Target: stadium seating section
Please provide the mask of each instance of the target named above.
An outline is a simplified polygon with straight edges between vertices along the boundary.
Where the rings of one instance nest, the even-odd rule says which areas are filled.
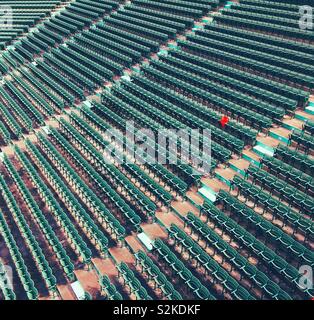
[[[34,1],[11,0],[1,2],[8,19],[0,28],[0,249],[5,254],[0,259],[0,300],[24,300],[76,298],[69,287],[78,280],[86,290],[85,299],[132,300],[271,300],[314,299],[314,290],[303,281],[301,267],[314,268],[314,31],[299,27],[299,6],[314,4],[309,0],[246,0],[234,1],[212,0],[54,0]],[[81,275],[96,275],[95,292],[88,292]],[[203,134],[201,144],[191,144],[192,134],[199,129]],[[13,269],[14,279],[10,286],[7,265]],[[134,132],[141,132],[141,139],[134,142]],[[143,242],[143,235],[151,240],[150,244]],[[227,125],[220,121],[227,117]],[[11,12],[14,23],[10,24]]]

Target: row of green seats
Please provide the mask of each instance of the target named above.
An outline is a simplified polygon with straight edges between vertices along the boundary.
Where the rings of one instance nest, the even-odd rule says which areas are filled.
[[[104,104],[100,104],[94,103],[93,108],[97,114],[122,130],[125,130],[126,126],[126,120],[122,117],[118,115],[120,109],[114,108],[114,112],[106,107],[112,104],[113,107],[117,105],[123,108],[123,115],[127,114],[131,119],[135,114],[135,120],[144,126],[159,131],[156,128],[155,122],[149,118],[145,114],[141,114],[136,110],[129,111],[126,105],[123,101],[119,100],[119,104],[113,104],[117,99],[114,100],[112,95],[112,99],[107,100],[106,106]],[[184,164],[176,163],[174,166],[176,173],[183,177],[184,181],[189,185],[199,182],[202,176],[195,168],[188,164]],[[166,155],[167,153],[165,148],[159,144],[156,144],[156,141],[152,141],[150,137],[148,137],[148,141],[152,146],[156,145],[158,152],[162,155]],[[216,163],[212,158],[211,165],[212,163],[211,171],[216,167]],[[106,94],[106,99],[110,97]],[[168,157],[167,159],[172,160]]]
[[[12,77],[13,78],[15,82],[17,82],[19,86],[23,88],[28,95],[32,98],[37,107],[40,111],[42,113],[47,117],[51,116],[55,113],[54,110],[46,100],[44,99],[34,90],[20,77],[13,74]]]
[[[297,269],[290,264],[269,248],[243,227],[241,226],[234,220],[217,208],[216,208],[214,204],[206,202],[201,210],[202,214],[206,215],[208,219],[214,222],[219,229],[220,227],[224,234],[230,235],[251,253],[254,253],[248,256],[256,256],[263,261],[263,262],[268,268],[264,270],[270,279],[274,279],[274,274],[279,275],[281,282],[283,277],[289,284],[289,286],[285,288],[287,293],[297,291],[301,293],[305,291],[299,287],[300,274]],[[241,204],[227,192],[223,190],[218,193],[217,203],[223,204],[223,210],[232,210],[233,212],[237,212],[239,206],[241,211]]]
[[[4,157],[4,164],[6,168],[18,189],[32,216],[39,226],[46,240],[54,252],[56,256],[58,261],[62,268],[64,272],[71,281],[75,280],[74,270],[74,266],[65,250],[46,218],[42,211],[41,211],[32,195],[25,185],[22,179],[19,175],[17,171],[8,157]]]
[[[158,254],[159,259],[172,271],[172,279],[179,279],[178,285],[184,285],[193,295],[197,300],[216,300],[215,296],[211,294],[207,288],[203,285],[197,277],[192,274],[192,273],[184,264],[161,239],[157,238],[153,244],[154,249]]]
[[[222,285],[224,292],[229,292],[235,299],[244,300],[255,300],[254,296],[253,296],[241,285],[212,257],[201,247],[194,240],[175,224],[171,224],[170,228],[168,229],[169,237],[174,240],[176,246],[178,246],[188,253],[190,261],[192,259],[197,261],[197,267],[202,267],[206,270],[206,274],[212,275],[215,280],[212,280]]]
[[[95,60],[102,61],[108,57],[112,60],[127,67],[131,66],[135,60],[130,55],[128,49],[126,50],[119,51],[117,44],[112,43],[111,47],[102,45],[95,41],[84,38],[82,34],[75,36],[75,42],[69,42],[68,45],[71,48],[73,48],[78,51],[84,53],[95,54]]]
[[[148,123],[153,122],[153,125],[148,125],[156,134],[165,128],[176,129],[184,129],[191,130],[192,125],[189,127],[175,118],[176,114],[179,114],[178,108],[169,104],[165,107],[169,112],[174,111],[175,115],[170,117],[170,115],[149,103],[143,101],[139,96],[146,97],[147,99],[147,95],[140,94],[146,89],[139,88],[134,94],[130,92],[130,83],[126,81],[122,81],[122,86],[113,89],[113,94],[107,94],[103,96],[103,101],[115,112],[124,116],[129,115],[133,119],[141,118],[141,124],[147,125],[146,119],[150,119]],[[189,137],[185,137],[181,140],[181,144],[187,148],[184,150],[189,150],[188,155],[181,153],[182,159],[188,163],[190,160],[189,155],[193,156],[193,159],[198,160],[200,164],[205,163],[211,165],[211,156],[207,153],[201,160],[199,150],[193,145],[189,144]],[[220,156],[223,160],[227,159],[231,156],[231,152],[213,142],[209,140],[211,138],[204,136],[204,144],[212,147],[212,153]],[[168,156],[167,153],[163,153],[159,150],[160,157],[166,158],[173,163],[173,161],[177,161],[177,154],[171,149]],[[167,135],[173,136],[173,141],[177,141],[177,135],[172,132],[167,132]],[[184,118],[188,119],[187,114]],[[164,104],[158,104],[159,107]],[[203,150],[204,154],[207,151]],[[131,86],[134,88],[135,84]]]
[[[49,89],[45,87],[45,85],[36,79],[28,70],[22,68],[18,70],[21,72],[21,73],[27,80],[31,85],[33,87],[38,91],[44,95],[50,103],[50,104],[54,105],[57,109],[62,110],[64,109],[64,102],[58,97],[52,93]]]
[[[146,19],[142,19],[138,17],[135,18],[127,14],[126,12],[122,11],[118,11],[114,16],[113,14],[114,18],[127,22],[132,22],[132,23],[157,32],[161,32],[165,34],[167,34],[170,39],[174,39],[175,38],[177,33],[177,29],[172,27],[169,27],[159,23],[147,21]]]
[[[248,28],[264,32],[270,32],[270,33],[294,39],[300,39],[309,41],[313,41],[313,35],[307,30],[302,30],[298,28],[298,24],[296,22],[294,27],[289,27],[279,24],[282,22],[278,20],[278,24],[276,24],[265,22],[261,22],[250,19],[239,18],[231,16],[224,15],[215,17],[215,20],[219,23],[230,25],[234,26],[238,28]]]
[[[221,42],[218,44],[213,40],[209,41],[208,45],[202,45],[195,42],[191,39],[193,41],[185,40],[178,40],[180,47],[185,48],[188,50],[202,54],[208,58],[213,57],[217,59],[221,59],[226,60],[235,64],[240,65],[242,69],[249,68],[257,72],[270,75],[277,78],[286,83],[291,82],[300,86],[305,86],[309,88],[313,88],[314,82],[313,77],[304,75],[296,71],[291,71],[279,66],[277,66],[271,63],[266,63],[262,61],[262,57],[257,52],[254,56],[251,53],[250,57],[243,56],[243,51],[248,51],[248,49],[233,48],[232,45],[227,46]],[[250,53],[245,52],[247,56]]]
[[[206,30],[209,31],[208,35],[215,34],[220,37],[225,36],[232,36],[227,40],[234,41],[238,41],[242,42],[249,47],[253,49],[255,48],[264,49],[263,52],[271,54],[278,55],[284,58],[289,59],[308,64],[312,64],[314,59],[311,53],[314,51],[311,47],[301,43],[292,43],[288,40],[271,37],[267,35],[256,33],[248,33],[248,31],[240,29],[225,26],[221,26],[214,23],[206,26]]]
[[[57,290],[56,288],[57,282],[52,270],[35,236],[32,232],[30,227],[26,220],[25,216],[21,211],[14,197],[8,187],[2,175],[0,175],[0,190],[4,200],[11,213],[14,220],[27,246],[39,272],[43,279],[48,290],[53,292]]]
[[[283,9],[287,11],[294,11],[294,12],[298,11],[298,5],[292,3],[298,3],[298,0],[289,0],[279,1],[261,0],[242,0],[241,3],[242,4],[250,4],[255,6],[268,8],[273,9],[271,8],[279,9]]]
[[[81,87],[85,89],[85,88],[91,91],[95,89],[95,82],[90,79],[90,77],[86,77],[86,74],[90,76],[96,81],[100,83],[101,82],[102,84],[102,80],[100,76],[94,73],[89,74],[88,70],[90,70],[88,68],[81,66],[83,65],[77,63],[71,59],[67,59],[72,62],[72,66],[71,67],[68,65],[68,61],[65,63],[61,60],[50,54],[45,53],[44,56],[45,60],[51,64],[58,70],[60,70],[59,72]],[[76,70],[81,70],[81,68],[85,71],[82,71],[85,75],[84,75]],[[76,69],[73,68],[73,63],[74,65],[75,63]]]
[[[15,153],[18,159],[28,174],[31,180],[33,185],[38,191],[40,196],[43,201],[47,206],[57,222],[60,226],[73,249],[82,260],[84,263],[89,264],[91,260],[91,252],[87,245],[82,238],[67,215],[61,207],[58,201],[54,197],[52,192],[43,181],[39,175],[37,171],[29,160],[23,152],[17,147],[15,147]]]
[[[96,28],[97,29],[92,29],[88,32],[84,32],[76,37],[78,39],[82,39],[87,40],[95,47],[94,43],[100,44],[99,49],[110,48],[133,59],[134,62],[139,62],[143,54],[147,56],[150,52],[150,48],[136,42],[121,37],[110,32],[110,30],[107,31]]]
[[[313,196],[314,194],[314,178],[298,169],[297,169],[290,165],[284,162],[273,157],[268,156],[264,156],[261,163],[264,170],[265,166],[269,172],[283,180],[288,182],[292,185],[296,187],[306,193]]]
[[[99,18],[100,14],[92,11],[89,10],[91,9],[82,9],[78,4],[77,6],[77,2],[73,3],[71,3],[68,8],[69,11],[80,15],[84,17],[87,17],[94,20]]]
[[[91,240],[93,244],[99,248],[101,254],[106,255],[108,247],[108,240],[91,217],[83,208],[63,181],[57,174],[53,168],[48,162],[42,155],[34,144],[33,145],[28,139],[26,143],[27,147],[27,151],[29,152],[36,163],[41,169],[43,173],[47,179],[53,187],[58,193],[62,200],[69,210],[75,220],[79,223],[80,227],[84,230],[87,237]]]
[[[81,75],[80,78],[82,79],[86,78],[93,82],[95,88],[95,84],[101,85],[104,81],[105,80],[102,75],[101,75],[97,72],[95,72],[96,67],[93,63],[93,69],[92,71],[91,66],[88,67],[75,59],[64,54],[63,51],[60,46],[60,48],[54,49],[52,50],[53,56],[53,61],[58,62],[56,61],[61,61],[75,71],[77,75]],[[106,75],[107,80],[111,79],[111,78],[113,74],[111,73]],[[71,72],[69,75],[71,76]]]
[[[43,24],[53,31],[61,35],[63,36],[61,37],[67,37],[71,35],[71,31],[65,28],[60,26],[53,21],[49,20],[51,21],[47,21]]]
[[[289,164],[298,169],[299,169],[305,173],[312,175],[314,168],[314,159],[310,156],[302,153],[297,150],[291,149],[285,145],[284,144],[280,144],[277,148],[275,152],[274,157],[284,162]]]
[[[150,39],[134,34],[129,31],[123,30],[118,29],[116,26],[113,26],[104,23],[98,24],[96,29],[94,30],[100,29],[109,33],[116,35],[120,37],[125,40],[120,44],[129,45],[133,43],[131,42],[139,44],[138,50],[141,50],[141,46],[143,46],[149,48],[152,52],[156,52],[160,49],[159,48],[160,45],[158,41]],[[132,49],[136,49],[136,47]],[[148,51],[147,54],[149,53]]]
[[[204,14],[210,10],[211,6],[206,6],[208,5],[203,6],[194,2],[189,2],[185,4],[191,4],[187,7],[182,5],[183,1],[173,1],[169,0],[165,1],[138,0],[136,0],[132,3],[135,5],[143,5],[143,6],[157,10],[162,10],[170,13],[173,14],[181,16],[187,16],[195,18],[201,18]]]
[[[192,113],[205,121],[207,121],[211,124],[215,126],[220,127],[220,121],[222,117],[222,114],[220,114],[215,111],[209,109],[201,104],[191,100],[182,94],[177,93],[172,90],[157,83],[153,82],[147,78],[141,75],[133,75],[133,83],[146,88],[158,95],[169,102],[174,103],[179,106],[183,109]],[[225,130],[231,134],[236,136],[247,143],[252,143],[256,140],[257,131],[243,125],[235,121],[231,120]]]
[[[17,63],[10,54],[9,52],[4,52],[2,55],[2,56],[6,61],[7,62],[8,62],[11,67],[15,68],[19,65]],[[4,65],[3,66],[3,73],[7,73],[9,70],[9,68]],[[5,62],[4,60],[3,63]]]
[[[169,37],[167,34],[159,31],[155,31],[146,27],[138,26],[137,24],[133,23],[129,23],[115,17],[117,16],[113,15],[104,19],[104,22],[109,24],[117,28],[121,28],[133,31],[133,32],[141,34],[144,36],[148,37],[148,38],[158,42],[164,42],[168,41]]]
[[[58,95],[62,97],[65,102],[70,104],[74,102],[74,97],[70,94],[61,86],[49,75],[48,75],[46,70],[43,66],[45,65],[44,61],[43,63],[39,63],[38,66],[30,65],[29,66],[29,67],[32,71],[34,75],[44,82],[47,86],[51,87],[54,91],[56,91]],[[59,74],[59,78],[61,78],[60,76]],[[44,68],[43,70],[41,69]]]
[[[86,45],[85,41],[84,40],[80,43],[81,44],[72,42],[68,43],[68,47],[76,51],[85,56],[93,57],[94,61],[95,61],[99,64],[103,64],[104,65],[108,64],[108,60],[109,58],[110,62],[111,65],[111,61],[116,64],[112,66],[112,71],[114,71],[114,68],[117,67],[117,72],[119,72],[126,67],[130,67],[134,61],[129,57],[109,48],[104,48],[104,50],[100,53],[85,47]]]
[[[142,170],[137,164],[133,163],[128,163],[125,159],[124,155],[119,150],[115,150],[115,156],[119,162],[122,169],[133,178],[134,178],[144,186],[146,190],[155,195],[155,197],[165,205],[169,206],[172,199],[172,195],[163,188],[153,179]],[[103,153],[105,151],[110,143],[111,142],[103,138],[103,137],[81,118],[73,112],[70,116],[70,121],[84,136],[88,136],[95,143],[97,148],[102,148]],[[119,137],[114,137],[121,142],[122,146],[124,143],[124,138],[122,135]]]
[[[268,34],[258,33],[256,32],[254,33],[248,30],[247,30],[225,25],[219,25],[215,22],[205,26],[205,29],[211,30],[211,29],[219,31],[220,33],[224,33],[237,36],[241,38],[245,38],[246,39],[264,43],[267,51],[268,44],[273,48],[282,48],[285,53],[285,48],[292,52],[299,52],[301,57],[304,53],[307,59],[312,59],[312,55],[314,52],[314,48],[310,44],[302,42],[297,42],[288,39],[276,37]]]
[[[0,112],[1,118],[11,131],[18,140],[21,139],[22,135],[22,129],[15,119],[12,115],[2,103],[0,103]],[[8,141],[9,136],[11,140],[11,138],[10,133],[8,136],[8,133],[3,124],[2,127],[2,138],[4,138]]]
[[[18,246],[3,215],[3,214],[0,210],[0,232],[8,249],[16,270],[19,278],[26,293],[29,300],[37,300],[39,295],[38,292],[30,275],[27,267],[21,254]]]
[[[167,128],[171,128],[182,129],[186,128],[187,126],[173,117],[160,110],[156,107],[147,103],[133,94],[127,91],[128,88],[125,89],[125,84],[121,87],[117,87],[113,88],[112,92],[112,96],[121,100],[125,102],[127,106],[134,109],[139,111],[140,113],[147,114],[151,119],[155,119],[156,124],[158,127],[158,124]]]
[[[77,115],[71,112],[70,117],[70,122],[77,131],[85,137],[90,138],[87,140],[92,141],[92,143],[98,150],[104,153],[107,149],[110,144],[110,142],[99,133],[95,130],[81,118]],[[145,183],[145,178],[149,180],[148,184],[153,183],[151,178],[149,177],[143,172],[140,169],[137,165],[133,164],[131,165],[127,163],[123,153],[119,150],[116,149],[114,153],[115,159],[113,160],[117,160],[121,168],[129,174],[133,174],[133,178],[135,177],[141,181]],[[120,140],[121,143],[123,143],[123,137],[115,135],[115,139]]]
[[[42,49],[35,44],[29,41],[29,40],[25,38],[21,40],[21,42],[22,46],[34,56],[35,55],[39,55],[41,53]]]
[[[275,109],[275,108],[255,98],[252,98],[244,94],[238,93],[228,88],[222,86],[218,86],[215,82],[210,81],[194,76],[187,72],[179,70],[175,67],[166,65],[162,62],[153,62],[149,68],[144,67],[144,72],[153,73],[157,75],[160,79],[169,83],[173,83],[181,89],[186,91],[188,94],[192,94],[201,99],[212,104],[214,98],[223,97],[221,98],[230,103],[239,105],[239,108],[246,108],[249,112],[253,109],[269,118],[281,119],[284,114],[284,110],[279,108]],[[155,69],[159,69],[158,73]],[[165,74],[172,74],[170,76]]]
[[[63,36],[57,33],[58,32],[51,31],[48,27],[44,25],[40,25],[38,28],[39,31],[41,35],[42,35],[49,41],[53,41],[55,45],[55,43],[61,43],[63,40]]]
[[[99,283],[101,287],[102,292],[105,292],[106,296],[108,300],[123,300],[123,298],[121,294],[118,291],[115,285],[111,283],[111,282],[108,276],[106,275],[102,276],[101,276],[99,280]]]
[[[212,48],[216,50],[217,53],[224,52],[231,55],[232,59],[237,63],[240,61],[247,63],[252,68],[258,69],[265,73],[270,71],[277,76],[292,82],[313,88],[314,78],[313,79],[314,71],[314,67],[301,63],[280,57],[275,57],[274,55],[258,51],[257,48],[252,49],[248,48],[246,44],[240,45],[233,45],[228,40],[228,47],[225,40],[215,40],[212,36],[209,38],[198,35],[190,35],[187,37],[188,41],[184,43],[188,47],[196,48],[192,45],[198,45],[198,48],[203,54],[211,56],[211,54],[208,48]],[[245,60],[240,58],[245,55]]]
[[[125,10],[130,14],[130,12],[132,12],[138,14],[143,14],[146,16],[153,17],[185,25],[185,28],[191,28],[194,24],[194,19],[190,17],[186,16],[182,16],[174,14],[164,11],[159,11],[147,8],[148,7],[144,6],[130,4],[130,5],[125,6]]]
[[[116,266],[118,271],[118,278],[122,277],[124,281],[124,285],[126,285],[130,288],[130,295],[131,293],[135,295],[137,300],[152,300],[152,299],[147,292],[147,290],[143,287],[141,283],[137,278],[134,273],[128,266],[126,263],[122,262],[120,264]]]
[[[300,214],[287,205],[280,201],[276,199],[271,195],[263,191],[262,189],[256,187],[252,188],[252,192],[250,195],[251,199],[253,200],[255,205],[257,205],[263,209],[263,214],[266,210],[272,213],[272,221],[276,220],[276,216],[280,217],[283,223],[283,226],[293,226],[293,235],[298,231],[296,230],[301,230],[305,237],[309,239],[313,238],[314,232],[314,226],[313,222],[309,219]]]
[[[119,186],[123,189],[125,193],[130,195],[135,205],[140,207],[145,215],[152,217],[155,217],[155,212],[157,208],[155,204],[142,192],[132,184],[130,180],[125,177],[119,169],[112,164],[107,161],[101,153],[76,130],[68,123],[65,120],[61,119],[60,123],[60,127],[63,133],[73,141],[74,140],[75,144],[87,157],[94,164],[99,171],[109,177],[114,185],[118,187]]]
[[[276,51],[273,47],[255,41],[244,39],[240,37],[223,33],[217,32],[213,30],[208,30],[203,31],[199,31],[195,34],[198,36],[206,38],[206,40],[211,41],[213,40],[223,42],[227,42],[236,48],[243,48],[247,49],[247,56],[254,58],[259,55],[260,60],[271,64],[280,66],[289,70],[299,72],[313,77],[313,69],[312,64],[314,60],[307,56],[303,60],[303,54],[298,56],[297,52],[292,52],[285,49],[275,47]],[[197,38],[200,44],[207,43],[200,40],[202,39]],[[235,52],[234,50],[229,52]],[[308,61],[304,60],[307,58]]]
[[[127,7],[122,11],[123,10],[119,11],[130,17],[147,21],[151,23],[159,24],[166,27],[172,28],[176,30],[176,32],[182,32],[185,30],[186,26],[185,24],[177,22],[172,20],[171,16],[165,16],[162,18],[159,17],[154,15],[155,11],[146,11],[146,13],[145,14],[141,12],[131,10]]]
[[[140,250],[135,254],[136,260],[136,266],[141,266],[141,272],[143,273],[145,272],[148,276],[149,280],[153,280],[155,286],[161,289],[163,296],[170,300],[184,300],[180,294],[174,287],[172,284],[153,261],[150,257],[147,256],[144,252]]]
[[[6,82],[6,88],[8,88],[15,97],[17,101],[19,101],[23,107],[24,110],[27,110],[27,113],[31,115],[31,118],[35,120],[37,124],[42,126],[45,124],[44,120],[44,116],[38,111],[28,99],[23,95],[21,91],[17,89],[13,82]]]
[[[268,172],[255,166],[252,164],[247,170],[247,175],[253,178],[253,184],[257,184],[268,191],[272,194],[278,196],[280,200],[287,202],[289,205],[299,209],[301,212],[312,215],[314,207],[314,198],[308,195],[294,187],[290,185],[290,183],[282,180]],[[250,186],[248,186],[247,192],[251,193]],[[245,189],[247,186],[240,184]]]
[[[63,157],[49,140],[41,134],[38,134],[38,141],[44,153],[51,162],[54,163],[60,173],[70,185],[75,186],[76,190],[80,190],[77,193],[79,197],[101,223],[105,223],[110,231],[116,238],[119,241],[123,239],[125,235],[125,231],[116,217],[115,218],[104,204],[87,185]],[[108,239],[103,235],[102,231],[93,221],[85,211],[86,220],[91,225],[93,230],[98,236],[98,244],[102,253],[105,254],[108,248]],[[79,201],[75,203],[78,209]]]
[[[226,200],[232,203],[237,203],[237,214],[250,223],[254,226],[255,230],[260,232],[266,236],[268,241],[274,241],[277,245],[275,252],[281,248],[288,251],[290,255],[299,261],[301,260],[312,265],[314,264],[313,256],[314,257],[313,252],[286,233],[281,229],[255,212],[255,211],[248,207],[244,204],[239,202],[236,198],[226,198]],[[234,180],[238,187],[240,183],[245,181],[238,181]]]
[[[182,196],[184,196],[187,190],[187,184],[180,179],[160,164],[155,164],[152,160],[152,163],[147,162],[145,165],[151,173],[164,181],[172,188]],[[108,125],[99,116],[87,108],[82,108],[80,112],[83,119],[103,133],[105,133],[112,128]],[[122,120],[121,123],[122,125]]]
[[[161,4],[167,4],[173,6],[178,6],[184,8],[196,10],[202,10],[202,11],[204,15],[213,8],[212,7],[212,6],[217,7],[220,1],[218,0],[214,0],[202,1],[198,0],[191,2],[193,1],[187,0],[157,0],[154,2]],[[150,1],[142,0],[135,1],[135,3],[138,4],[146,5],[153,2],[154,1],[148,0]],[[179,15],[180,11],[178,11]]]
[[[204,239],[206,243],[206,247],[209,245],[217,250],[217,252],[227,258],[245,278],[249,279],[264,292],[262,298],[266,295],[272,299],[281,300],[291,300],[291,297],[264,273],[260,270],[246,258],[221,237],[212,229],[200,219],[190,212],[189,212],[185,219],[185,224],[191,228],[192,234],[196,233],[199,239]]]
[[[83,30],[85,26],[86,25],[82,22],[65,15],[61,12],[60,14],[55,16],[53,19],[57,20],[61,25],[66,26],[71,26],[71,29],[75,31],[78,30]],[[65,22],[66,24],[66,25],[64,24]]]
[[[33,129],[33,122],[26,112],[20,106],[16,101],[16,100],[11,97],[6,90],[4,86],[0,88],[0,93],[4,102],[6,102],[6,106],[15,117],[22,126],[27,132],[31,132]]]
[[[257,88],[253,96],[257,95],[259,90],[267,91],[263,96],[264,100],[266,95],[269,95],[270,100],[274,105],[278,105],[278,99],[280,102],[279,106],[288,110],[295,110],[297,106],[304,106],[307,102],[309,97],[309,93],[278,82],[255,75],[214,61],[202,58],[197,55],[190,54],[181,50],[171,51],[170,56],[179,59],[181,61],[187,62],[191,65],[195,65],[195,72],[197,72],[197,66],[201,67],[207,70],[213,71],[228,77],[234,80],[241,81],[241,85],[245,88],[245,83]],[[297,105],[293,101],[293,100],[297,101]]]
[[[47,80],[51,78],[54,80],[54,85],[58,92],[62,93],[62,96],[67,103],[71,105],[73,105],[75,101],[75,97],[70,93],[66,91],[68,90],[77,96],[81,99],[84,99],[85,95],[84,96],[84,91],[72,82],[70,82],[67,78],[63,77],[60,77],[60,74],[54,69],[47,64],[39,60],[37,65],[39,70],[40,70],[47,75]],[[61,82],[59,86],[57,82]]]
[[[69,156],[78,167],[86,173],[91,181],[106,195],[107,199],[110,199],[111,203],[121,211],[125,215],[129,222],[133,224],[137,230],[141,230],[140,226],[141,222],[141,219],[128,205],[118,194],[97,172],[69,143],[56,129],[50,128],[51,133],[50,134],[55,143]]]
[[[0,62],[0,70],[2,74],[6,74],[9,70],[9,66],[7,65],[3,59],[1,59]]]
[[[103,76],[104,78],[110,80],[113,76],[113,74],[122,75],[124,67],[121,65],[115,62],[110,59],[104,59],[103,58],[101,62],[98,62],[94,54],[91,55],[87,54],[78,53],[77,51],[72,49],[68,47],[61,46],[60,48],[63,53],[64,53],[75,59],[78,59],[81,63],[87,67]]]
[[[136,165],[137,164],[130,164],[126,163],[128,164],[123,165],[123,168],[141,183],[146,189],[146,190],[155,195],[154,196],[164,205],[169,206],[172,200],[172,195],[162,187],[153,179]]]
[[[4,143],[5,145],[9,145],[11,142],[11,135],[9,131],[2,121],[0,121],[0,138]]]
[[[276,8],[272,8],[262,7],[257,6],[248,4],[241,4],[235,6],[231,9],[241,12],[251,13],[252,12],[259,14],[264,14],[262,15],[268,14],[271,16],[278,17],[282,17],[286,19],[299,19],[300,15],[299,15],[298,11],[292,11],[284,10],[284,8],[280,8],[280,9]]]
[[[280,106],[281,103],[284,107],[286,104],[281,98],[274,94],[270,96],[269,92],[251,85],[216,72],[178,59],[174,57],[169,56],[165,57],[161,57],[161,61],[167,64],[165,67],[169,68],[174,72],[182,74],[183,79],[196,87],[199,85],[201,89],[206,90],[210,88],[211,92],[215,92],[219,95],[225,96],[229,100],[234,101],[245,107],[249,105],[248,109],[252,109],[269,117],[275,119],[281,119],[285,112]],[[297,102],[292,101],[294,106]],[[277,107],[274,106],[275,103]]]
[[[25,59],[29,61],[32,61],[33,59],[33,54],[29,51],[24,48],[21,43],[19,43],[15,46],[15,50]]]
[[[297,144],[298,148],[298,150],[301,146],[307,154],[311,154],[314,149],[314,137],[311,135],[304,132],[304,131],[301,132],[294,130],[290,136],[290,143],[293,142]]]
[[[268,24],[278,25],[284,27],[288,27],[293,29],[297,29],[299,26],[298,27],[299,16],[297,11],[295,15],[296,16],[289,18],[288,18],[281,16],[277,16],[271,15],[267,10],[267,14],[263,13],[249,12],[237,10],[234,10],[234,8],[230,8],[230,9],[227,8],[223,10],[223,15],[225,16],[238,17],[236,18],[247,19],[255,22],[270,23]]]
[[[92,22],[92,18],[88,17],[85,16],[87,15],[82,15],[72,11],[71,8],[72,7],[67,7],[67,9],[61,12],[60,15],[63,16],[68,17],[75,20],[80,22],[84,24],[85,26],[85,27],[90,25]]]
[[[153,84],[154,83],[147,79],[146,83],[139,85],[133,82],[123,81],[121,86],[127,93],[122,98],[141,111],[149,115],[166,127],[171,128],[196,128],[209,129],[211,132],[211,136],[214,141],[211,141],[212,155],[221,162],[226,162],[231,156],[231,150],[237,151],[243,149],[243,142],[218,128],[205,122],[202,118],[194,115],[189,112],[191,110],[184,110],[181,108],[181,104],[175,105],[173,101],[170,102],[164,99],[162,95],[158,94],[152,93],[150,87],[147,88],[147,83]],[[118,90],[114,89],[115,94],[119,96],[124,93],[120,87]],[[171,123],[172,118],[178,121],[178,127],[174,127],[175,123]],[[147,110],[148,108],[154,110],[154,114],[150,114]],[[168,119],[169,119],[170,124],[163,122]],[[142,107],[140,107],[139,103],[140,99],[142,102]],[[220,138],[218,141],[218,135]]]

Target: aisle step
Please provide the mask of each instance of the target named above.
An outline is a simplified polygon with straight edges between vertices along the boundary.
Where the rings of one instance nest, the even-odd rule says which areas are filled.
[[[310,120],[314,121],[314,114],[311,114],[305,111],[297,111],[295,114],[295,118],[300,120],[304,122]]]
[[[251,163],[255,164],[257,166],[261,165],[260,164],[260,157],[255,153],[251,150],[245,150],[242,155],[244,159],[250,162]]]
[[[304,121],[302,121],[296,118],[292,118],[294,119],[289,119],[283,120],[282,124],[283,128],[287,129],[291,131],[294,130],[301,131],[303,127],[304,123]]]
[[[285,128],[273,128],[275,129],[271,129],[269,133],[270,137],[271,137],[283,143],[289,144],[289,137],[291,133],[291,131]]]
[[[269,148],[265,148],[265,146],[261,145],[256,145],[253,149],[253,151],[257,154],[261,156],[267,155],[270,156],[274,156],[275,149],[271,150]]]
[[[230,164],[230,168],[234,170],[236,172],[242,175],[243,176],[245,176],[246,171],[250,165],[250,161],[247,160],[243,158],[241,159],[236,160],[232,160],[228,163]]]
[[[186,196],[189,202],[197,208],[199,209],[203,204],[204,202],[204,198],[197,192],[199,191],[188,191],[186,194]]]
[[[233,179],[236,174],[236,172],[230,168],[226,168],[228,169],[217,169],[215,173],[215,175],[219,180],[223,182],[228,186],[230,187]]]
[[[309,106],[305,108],[305,112],[311,115],[314,115],[314,102],[310,102]]]
[[[198,193],[206,200],[208,200],[213,203],[216,201],[217,197],[217,194],[209,187],[205,186],[200,189],[199,189]]]

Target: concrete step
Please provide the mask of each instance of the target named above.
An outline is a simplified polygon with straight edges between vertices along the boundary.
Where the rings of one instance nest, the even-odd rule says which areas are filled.
[[[304,123],[305,122],[301,120],[296,118],[292,118],[294,119],[286,119],[282,121],[283,127],[284,128],[285,128],[292,131],[293,130],[302,130]]]
[[[314,115],[302,110],[303,111],[297,111],[295,114],[295,118],[300,120],[304,122],[304,121],[308,121],[309,120],[314,121]]]
[[[258,155],[263,156],[266,154],[266,155],[273,156],[276,149],[280,143],[280,140],[274,138],[269,136],[265,137],[261,137],[257,139],[257,141],[256,145],[253,149],[253,152],[257,153]]]
[[[270,137],[271,137],[283,143],[287,144],[289,143],[289,139],[291,132],[291,131],[285,128],[280,127],[278,128],[271,129],[269,133]]]
[[[229,162],[230,166],[230,168],[234,170],[236,172],[242,175],[243,176],[245,176],[246,171],[250,165],[250,161],[247,160],[243,158],[242,159],[236,160],[234,159]]]
[[[256,154],[256,153],[251,150],[245,150],[242,155],[244,159],[258,166],[259,166],[260,162],[260,156]]]
[[[309,106],[305,108],[305,112],[311,115],[314,115],[314,103],[312,102],[310,102]]]
[[[255,153],[263,157],[264,155],[273,156],[274,156],[274,151],[276,150],[269,150],[269,148],[265,148],[265,147],[261,145],[258,145],[254,147],[253,150]]]
[[[215,172],[216,178],[223,182],[228,186],[231,186],[231,183],[234,177],[237,173],[233,170],[230,168],[228,168],[224,169],[217,169]]]
[[[209,187],[205,186],[200,189],[199,190],[198,192],[204,199],[213,203],[216,201],[217,197],[217,194]]]

